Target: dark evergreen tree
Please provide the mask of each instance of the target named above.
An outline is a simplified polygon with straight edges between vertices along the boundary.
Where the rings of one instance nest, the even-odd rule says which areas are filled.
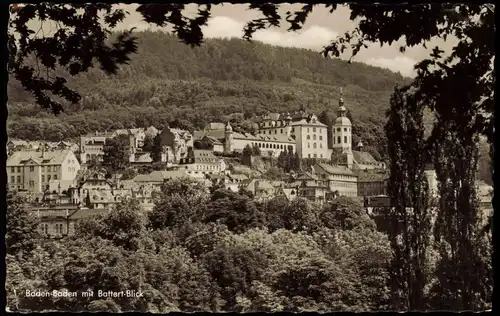
[[[154,137],[152,137],[149,135],[147,135],[144,140],[143,147],[142,145],[142,150],[146,152],[151,152],[154,146]]]
[[[244,147],[241,159],[242,164],[249,166],[253,165],[252,164],[252,156],[253,152],[252,147],[248,144]]]
[[[161,158],[163,149],[161,136],[159,134],[154,138],[153,142],[153,146],[151,152],[151,159],[156,163],[161,162]]]
[[[431,227],[431,212],[429,202],[429,191],[425,171],[425,167],[428,160],[428,148],[424,136],[423,105],[416,100],[412,90],[407,87],[397,87],[391,99],[391,107],[388,113],[388,121],[386,125],[386,131],[389,145],[390,173],[388,189],[392,207],[388,211],[387,218],[390,222],[388,234],[394,254],[391,271],[392,297],[393,308],[398,309],[425,310],[426,306],[424,291],[429,281],[429,255]]]
[[[123,171],[129,163],[129,157],[130,149],[129,140],[127,135],[120,135],[113,138],[107,138],[103,150],[104,154],[103,159],[103,164],[110,169],[110,172],[113,173]]]

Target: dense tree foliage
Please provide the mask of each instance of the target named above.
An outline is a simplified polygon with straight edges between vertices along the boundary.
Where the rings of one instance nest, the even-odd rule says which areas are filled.
[[[7,192],[6,201],[7,199],[6,226],[6,233],[5,237],[6,253],[14,255],[23,255],[23,252],[30,252],[35,248],[38,237],[38,218],[34,215],[29,214],[23,207],[24,199],[12,192]]]
[[[348,197],[339,197],[331,203],[320,205],[299,198],[291,202],[281,198],[255,204],[248,196],[220,189],[204,190],[201,184],[188,178],[167,180],[152,212],[144,212],[135,200],[123,201],[108,213],[87,218],[78,222],[75,235],[58,240],[42,239],[38,234],[36,225],[24,225],[24,234],[31,236],[30,243],[20,243],[18,251],[24,253],[23,258],[8,253],[6,286],[8,307],[12,310],[122,312],[126,311],[159,312],[227,311],[234,312],[276,311],[293,312],[316,311],[383,311],[397,308],[390,299],[391,287],[390,278],[393,256],[390,242],[385,233],[376,231],[374,222],[366,214],[358,202]],[[35,288],[44,291],[74,291],[80,293],[80,297],[27,297],[24,292]],[[141,291],[142,297],[95,297],[98,291]],[[440,302],[438,296],[431,296],[439,290],[439,283],[435,277],[435,290],[430,292],[430,301]],[[93,291],[94,296],[82,297],[81,292]],[[492,250],[482,247],[482,259]],[[486,291],[493,284],[482,284]],[[439,264],[432,272],[439,273]]]
[[[388,232],[394,254],[391,274],[393,301],[401,304],[400,309],[422,310],[426,308],[424,296],[424,291],[429,282],[429,255],[431,228],[431,212],[436,211],[431,208],[428,184],[425,173],[426,164],[430,161],[428,151],[428,145],[424,137],[424,131],[425,127],[423,117],[424,106],[418,102],[407,88],[401,88],[397,87],[391,99],[391,107],[388,113],[388,120],[386,127],[390,160],[390,173],[388,189],[393,207],[388,213],[385,219],[389,225]]]
[[[104,155],[103,156],[103,164],[109,168],[112,173],[123,171],[128,164],[129,160],[129,146],[128,135],[119,135],[112,138],[108,138],[103,148]]]

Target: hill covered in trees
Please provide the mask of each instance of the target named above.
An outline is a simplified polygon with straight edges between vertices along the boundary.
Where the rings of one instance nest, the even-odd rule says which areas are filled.
[[[68,82],[82,94],[82,102],[78,105],[66,104],[64,113],[56,117],[34,104],[32,97],[23,90],[19,83],[12,80],[9,84],[9,136],[15,138],[57,140],[76,137],[84,133],[100,130],[149,126],[161,127],[167,123],[181,125],[190,129],[201,128],[210,121],[230,120],[234,125],[247,130],[251,128],[251,120],[267,111],[295,111],[303,108],[316,113],[330,119],[335,118],[340,86],[344,88],[344,97],[355,126],[354,132],[365,144],[382,154],[385,145],[383,127],[390,96],[396,83],[403,83],[407,79],[387,70],[358,63],[349,64],[345,61],[324,59],[317,51],[302,49],[277,47],[256,42],[251,43],[238,39],[209,39],[200,47],[192,48],[178,41],[177,37],[161,32],[137,32],[139,50],[128,66],[123,66],[116,76],[106,76],[100,69],[92,69],[86,74],[69,78]]]

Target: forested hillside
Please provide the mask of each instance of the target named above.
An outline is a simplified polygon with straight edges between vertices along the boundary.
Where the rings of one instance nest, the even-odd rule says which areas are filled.
[[[179,42],[177,38],[161,32],[138,32],[139,52],[133,56],[130,65],[122,67],[118,75],[109,77],[97,69],[93,69],[87,74],[70,79],[71,86],[77,88],[84,98],[79,106],[67,105],[64,114],[56,117],[34,105],[32,99],[15,80],[9,83],[9,137],[57,140],[64,137],[74,137],[89,131],[152,125],[160,126],[177,118],[189,127],[197,128],[212,120],[230,119],[238,125],[243,120],[267,111],[293,111],[304,107],[319,114],[323,109],[336,109],[340,86],[344,87],[344,97],[354,120],[367,135],[381,136],[385,110],[388,106],[388,99],[395,84],[404,80],[402,76],[383,69],[359,63],[348,64],[344,61],[324,59],[317,51],[278,47],[257,43],[251,43],[238,39],[221,39],[207,40],[201,47],[193,48]]]

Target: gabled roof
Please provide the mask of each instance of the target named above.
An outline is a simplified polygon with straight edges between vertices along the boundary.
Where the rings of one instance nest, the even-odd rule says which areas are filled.
[[[209,130],[203,131],[197,130],[199,131],[194,131],[194,135],[193,135],[195,139],[203,139],[203,137],[208,136],[209,136],[222,141],[225,139],[225,130]]]
[[[355,176],[355,174],[349,169],[343,166],[333,166],[328,164],[322,163],[316,163],[313,167],[317,173],[323,171],[331,175],[344,175]]]
[[[234,180],[238,180],[241,181],[246,180],[249,178],[246,175],[242,174],[230,174],[229,177]]]
[[[297,121],[293,121],[291,125],[293,126],[308,125],[321,126],[326,127],[328,126],[322,123],[318,120],[316,118],[315,122],[312,122],[311,118],[304,118],[302,119]]]
[[[290,201],[296,198],[297,196],[297,189],[293,188],[280,188],[278,192],[283,194],[282,195],[284,196]]]
[[[356,173],[358,177],[358,182],[376,182],[383,181],[387,179],[388,179],[389,175],[388,171],[376,170],[360,170]]]
[[[145,153],[141,154],[137,157],[135,159],[136,162],[152,162],[152,159],[149,153]]]
[[[223,145],[221,141],[220,142],[217,138],[210,136],[206,135],[201,139],[206,140],[208,140],[210,142],[214,145]]]
[[[309,172],[303,172],[295,179],[299,181],[310,180],[318,180],[318,177],[316,175],[312,174]]]
[[[77,220],[87,218],[96,215],[107,215],[109,212],[109,210],[103,209],[80,209],[69,215],[68,219]]]
[[[138,182],[142,183],[146,182],[155,183],[161,183],[169,179],[185,177],[186,175],[185,171],[183,170],[172,170],[170,171],[154,171],[151,173],[147,175],[137,175],[133,180],[134,182]]]
[[[159,130],[153,126],[148,127],[145,131],[145,134],[151,136],[149,137],[153,137],[156,136],[159,132]]]
[[[219,160],[219,158],[215,156],[211,150],[206,150],[196,149],[192,151],[196,162],[218,162]]]
[[[90,200],[91,203],[114,203],[115,201],[114,197],[111,191],[109,190],[90,190],[88,193]]]
[[[15,146],[27,146],[25,147],[29,146],[29,143],[27,141],[23,140],[14,139],[10,139],[8,143],[9,144],[11,144]]]
[[[265,189],[267,190],[274,189],[274,186],[266,180],[260,179],[251,179],[249,183],[244,186],[250,187],[255,190],[258,184],[259,189]]]
[[[362,151],[358,151],[352,150],[354,161],[359,164],[378,164],[378,163],[373,157],[370,153]]]
[[[25,164],[29,161],[33,161],[37,164],[44,165],[60,165],[71,151],[68,149],[64,149],[61,150],[45,151],[46,152],[30,150],[32,151],[21,151],[15,152],[8,158],[7,162],[7,166],[13,166]],[[43,157],[41,156],[43,152]]]

